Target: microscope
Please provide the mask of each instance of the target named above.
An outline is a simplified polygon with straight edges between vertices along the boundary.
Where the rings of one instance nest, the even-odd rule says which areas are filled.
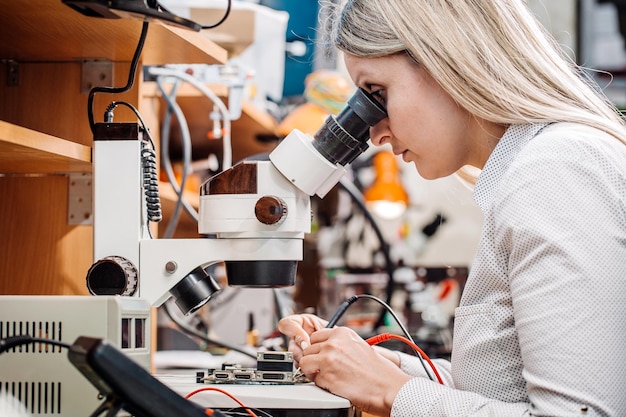
[[[97,123],[94,150],[94,263],[87,273],[87,286],[92,295],[116,295],[140,297],[156,308],[171,296],[184,314],[191,314],[206,303],[219,288],[215,279],[207,272],[211,263],[224,262],[229,286],[265,288],[294,286],[297,262],[303,258],[303,236],[311,230],[311,196],[324,197],[346,172],[345,167],[368,148],[369,128],[387,116],[385,109],[363,89],[357,89],[344,108],[337,116],[331,115],[313,137],[296,130],[287,135],[270,154],[268,160],[243,161],[209,179],[201,186],[198,231],[205,238],[183,239],[151,239],[147,218],[149,199],[141,198],[149,187],[140,162],[146,142],[138,124]]]
[[[87,273],[86,284],[92,296],[3,296],[0,304],[5,323],[0,328],[3,337],[30,335],[58,341],[75,340],[69,355],[72,364],[58,355],[62,351],[38,342],[8,349],[1,359],[4,374],[13,377],[3,383],[8,394],[14,397],[35,416],[52,414],[82,416],[107,407],[113,398],[133,406],[137,416],[167,415],[163,403],[185,416],[205,414],[182,397],[195,383],[170,383],[177,396],[147,373],[151,363],[151,307],[158,307],[171,296],[184,314],[191,314],[207,302],[220,287],[208,271],[213,263],[224,262],[229,286],[266,288],[285,287],[295,284],[297,262],[303,258],[303,240],[311,225],[311,196],[324,197],[346,172],[346,166],[368,148],[369,129],[387,116],[384,108],[364,90],[358,88],[340,114],[330,117],[313,137],[296,130],[290,133],[270,154],[268,160],[245,160],[207,180],[201,187],[198,229],[202,239],[153,239],[149,223],[157,220],[158,202],[155,154],[142,127],[136,123],[103,122],[95,125],[93,156],[94,262]],[[247,396],[249,405],[275,411],[278,416],[287,409],[318,410],[325,417],[346,417],[350,406],[348,401],[309,384],[288,386],[268,385],[231,387],[234,395]],[[206,407],[215,407],[214,398],[205,397],[195,401]],[[94,384],[85,384],[85,376]]]
[[[311,196],[324,197],[346,172],[346,166],[368,148],[369,129],[387,116],[385,109],[366,91],[358,88],[338,116],[331,115],[313,137],[295,130],[282,140],[266,160],[244,160],[212,177],[201,185],[198,230],[202,237],[193,239],[153,238],[149,224],[157,218],[156,159],[145,131],[136,123],[103,122],[95,125],[93,156],[94,263],[87,272],[86,282],[92,301],[81,299],[72,314],[94,321],[103,321],[108,332],[93,332],[90,325],[70,329],[72,334],[95,336],[102,340],[78,338],[70,355],[73,363],[102,392],[103,387],[125,401],[145,399],[145,392],[154,392],[154,399],[132,405],[145,410],[162,401],[166,392],[171,400],[170,405],[179,411],[182,407],[179,398],[140,369],[129,372],[130,368],[148,369],[150,360],[150,307],[157,307],[172,297],[183,314],[192,314],[207,302],[220,288],[216,280],[209,272],[213,263],[224,262],[228,286],[264,288],[288,287],[295,284],[297,263],[303,258],[303,238],[311,229]],[[345,417],[350,403],[310,384],[290,386],[273,385],[243,386],[234,384],[228,388],[249,404],[282,413],[289,409],[321,409],[325,416]],[[193,381],[176,381],[168,385],[181,396],[195,389]],[[69,403],[78,413],[100,404],[94,398],[79,405],[70,397]],[[99,301],[122,304],[113,308],[105,307],[90,311]],[[214,397],[195,401],[204,406],[215,408]],[[123,365],[115,347],[134,360]],[[128,306],[132,301],[147,307],[136,306],[132,312]],[[73,378],[68,380],[77,386],[81,384]],[[94,394],[84,388],[86,397]],[[71,300],[60,300],[68,307]]]

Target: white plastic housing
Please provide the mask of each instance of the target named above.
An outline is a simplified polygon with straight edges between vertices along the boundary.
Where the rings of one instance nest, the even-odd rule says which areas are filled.
[[[311,223],[311,208],[309,196],[305,194],[295,187],[268,161],[252,161],[257,167],[257,192],[253,194],[227,194],[205,195],[200,196],[199,221],[198,228],[199,234],[217,234],[220,238],[227,237],[245,238],[268,237],[282,238],[286,237],[303,239],[305,233],[310,233]],[[278,224],[267,225],[260,222],[255,215],[255,205],[262,196],[275,196],[281,199],[286,205],[287,213],[283,221]]]
[[[142,236],[142,208],[143,200],[141,168],[140,164],[141,156],[141,140],[96,140],[94,144],[93,162],[94,204],[94,260],[98,260],[111,255],[121,256],[129,260],[135,265],[139,265],[139,247],[138,242]]]
[[[169,291],[188,274],[199,265],[208,265],[222,260],[237,261],[274,260],[298,261],[303,259],[303,248],[302,239],[286,238],[288,239],[270,238],[258,239],[250,238],[242,239],[157,239],[145,240],[141,242],[140,297],[144,298],[153,306],[159,306],[170,297]],[[175,266],[175,270],[170,270],[166,267],[168,263]]]
[[[313,147],[313,137],[295,129],[270,153],[270,159],[276,168],[285,176],[288,181],[310,196],[317,194],[321,199],[335,186],[346,171],[343,166],[331,163]]]
[[[28,335],[72,344],[80,335],[105,339],[145,369],[149,371],[151,363],[151,306],[144,300],[132,297],[108,296],[8,296],[0,296],[0,336],[5,337]],[[1,393],[15,398],[27,411],[23,416],[41,417],[48,416],[83,417],[91,415],[104,401],[98,390],[68,361],[67,350],[42,343],[35,343],[13,348],[0,355]]]

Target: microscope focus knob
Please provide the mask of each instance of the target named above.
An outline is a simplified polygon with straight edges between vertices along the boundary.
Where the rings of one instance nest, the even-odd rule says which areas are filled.
[[[137,269],[132,262],[125,258],[120,256],[108,256],[98,261],[91,266],[87,273],[86,281],[89,292],[93,295],[113,295],[132,296],[136,291],[138,284],[138,273]]]
[[[285,202],[281,198],[274,196],[263,196],[256,201],[255,208],[255,217],[262,223],[268,225],[278,224],[283,221],[287,214],[287,207]]]

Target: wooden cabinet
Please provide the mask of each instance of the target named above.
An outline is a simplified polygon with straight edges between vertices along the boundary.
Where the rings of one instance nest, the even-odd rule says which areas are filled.
[[[92,262],[93,228],[88,225],[76,225],[69,221],[68,210],[73,173],[90,173],[92,137],[87,116],[87,100],[90,83],[98,83],[98,72],[86,78],[85,69],[93,62],[110,62],[112,86],[126,86],[131,60],[141,32],[141,21],[126,19],[106,19],[87,17],[71,9],[58,0],[0,0],[0,136],[0,294],[86,294],[85,274]],[[225,63],[227,52],[200,33],[152,21],[140,61],[144,65],[157,65],[169,63]],[[138,70],[135,84],[127,93],[115,95],[97,94],[94,106],[96,121],[101,121],[104,108],[113,100],[124,100],[138,107],[154,135],[158,130],[158,100],[152,95],[144,93],[145,87]],[[120,107],[116,112],[116,121],[136,121],[131,112]]]

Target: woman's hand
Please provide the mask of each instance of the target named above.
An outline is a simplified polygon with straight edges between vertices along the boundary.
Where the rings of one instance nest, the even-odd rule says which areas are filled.
[[[354,331],[345,327],[338,327],[331,329],[323,328],[311,334],[310,339],[310,345],[303,350],[303,355],[299,362],[301,371],[317,385],[335,394],[350,400],[353,405],[363,411],[374,415],[389,416],[393,402],[399,390],[411,377],[403,372],[394,362],[369,345]]]
[[[327,322],[312,314],[299,314],[297,315],[291,315],[284,318],[279,321],[278,326],[279,331],[289,338],[289,345],[288,350],[293,352],[296,365],[302,357],[302,351],[310,345],[310,335],[314,332],[325,327]]]

